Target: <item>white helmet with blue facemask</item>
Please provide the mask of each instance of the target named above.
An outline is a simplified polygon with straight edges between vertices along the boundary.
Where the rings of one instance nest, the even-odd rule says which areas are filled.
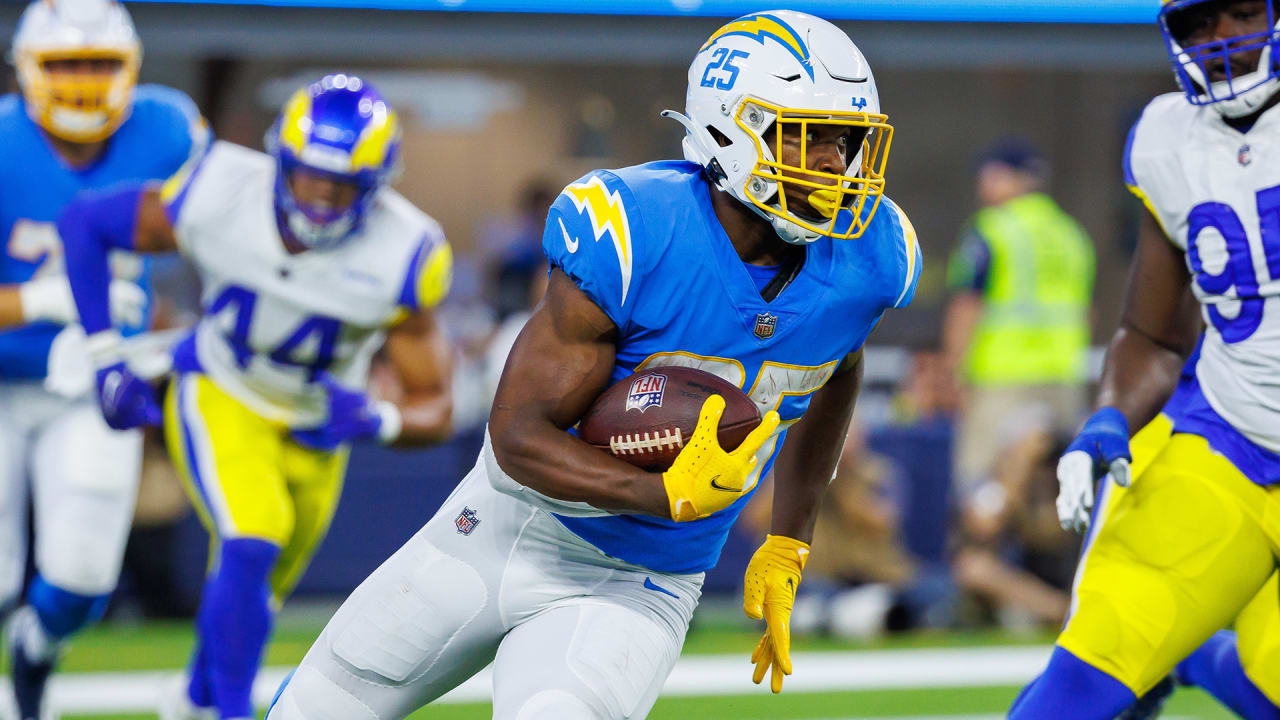
[[[866,59],[845,33],[825,20],[796,11],[774,10],[745,15],[717,29],[697,53],[689,70],[685,115],[668,110],[662,114],[680,121],[688,131],[683,143],[685,158],[707,168],[708,176],[720,188],[768,221],[786,242],[804,244],[824,237],[853,238],[863,234],[884,192],[884,173],[893,130],[882,113],[874,78]],[[849,127],[845,170],[839,174],[808,169],[805,144],[801,144],[798,164],[782,164],[782,139],[785,132],[805,137],[822,126]],[[809,207],[801,208],[787,199],[787,188],[802,189]]]
[[[1243,117],[1258,111],[1280,88],[1280,19],[1276,17],[1275,0],[1264,0],[1266,17],[1257,19],[1258,31],[1225,38],[1216,38],[1207,23],[1216,23],[1216,14],[1237,0],[1164,0],[1159,15],[1159,25],[1166,42],[1175,76],[1190,103],[1200,106],[1209,106],[1227,118]],[[1257,63],[1249,62],[1249,69],[1239,72],[1240,54],[1259,52]],[[1224,79],[1212,80],[1215,68],[1226,75]],[[1261,12],[1261,3],[1255,8],[1243,8],[1250,12]]]
[[[266,149],[277,159],[278,169],[275,184],[275,205],[283,228],[300,245],[309,249],[325,249],[339,244],[358,230],[377,191],[392,181],[398,172],[401,128],[398,116],[375,88],[359,77],[333,73],[299,90],[288,101],[266,136]],[[355,198],[346,208],[304,203],[296,197],[290,185],[290,177],[298,170],[356,186]]]

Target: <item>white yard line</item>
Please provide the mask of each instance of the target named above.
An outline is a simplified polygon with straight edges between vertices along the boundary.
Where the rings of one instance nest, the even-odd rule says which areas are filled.
[[[995,647],[948,649],[911,649],[793,654],[795,674],[786,679],[788,693],[860,690],[999,686],[1025,684],[1046,664],[1051,648],[1043,647]],[[159,695],[176,672],[131,672],[71,673],[54,676],[51,687],[51,705],[63,713],[150,711],[156,707]],[[768,692],[750,682],[751,669],[747,653],[727,655],[692,655],[679,660],[664,689],[663,696],[705,696]],[[492,677],[488,668],[436,702],[445,703],[479,702],[491,699]],[[268,667],[259,674],[254,689],[255,701],[262,707],[268,703],[290,668]],[[986,720],[997,716],[960,716],[960,720]],[[7,696],[7,679],[0,686]],[[894,720],[927,720],[920,717]]]

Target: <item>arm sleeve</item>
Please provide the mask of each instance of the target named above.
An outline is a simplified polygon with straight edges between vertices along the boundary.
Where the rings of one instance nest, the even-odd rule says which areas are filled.
[[[432,308],[446,297],[451,285],[453,260],[451,247],[440,230],[432,229],[425,233],[417,245],[408,267],[399,298],[399,305],[405,309],[415,311]]]
[[[85,332],[90,335],[111,327],[109,305],[110,272],[107,253],[114,248],[133,250],[138,207],[143,189],[142,185],[132,185],[125,188],[107,192],[81,194],[63,210],[57,222],[58,231],[63,243],[67,275]]]
[[[589,298],[605,312],[620,330],[625,330],[637,301],[636,278],[632,273],[640,264],[636,259],[640,225],[629,190],[615,177],[605,173],[588,175],[583,181],[569,185],[554,202],[549,213],[543,236],[543,248],[550,266],[561,269]]]

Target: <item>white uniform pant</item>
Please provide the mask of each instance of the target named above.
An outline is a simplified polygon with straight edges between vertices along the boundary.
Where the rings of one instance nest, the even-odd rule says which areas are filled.
[[[0,607],[16,600],[21,590],[26,556],[27,498],[33,501],[35,529],[35,560],[38,571],[52,586],[91,597],[107,593],[115,589],[134,509],[141,463],[142,435],[140,431],[115,432],[106,425],[92,397],[69,399],[47,392],[40,383],[4,383],[0,385]]]
[[[646,717],[676,661],[701,590],[702,576],[657,573],[611,558],[565,529],[550,513],[491,488],[482,459],[426,526],[360,585],[336,613],[292,677],[269,715],[270,720],[384,720],[402,718],[451,689],[494,661],[494,718],[504,720],[619,720]]]

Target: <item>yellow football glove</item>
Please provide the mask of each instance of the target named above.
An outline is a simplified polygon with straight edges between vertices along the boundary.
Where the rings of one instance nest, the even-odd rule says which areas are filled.
[[[797,588],[810,551],[809,544],[783,536],[767,535],[765,542],[754,554],[745,573],[744,610],[747,616],[753,619],[766,619],[766,632],[751,655],[751,662],[756,663],[752,681],[759,685],[768,669],[772,666],[771,687],[773,693],[780,693],[784,676],[792,673],[789,621]]]
[[[672,520],[683,522],[703,518],[726,508],[742,496],[745,482],[757,464],[756,453],[779,425],[779,414],[770,410],[760,423],[743,441],[739,447],[730,453],[722,449],[717,438],[718,425],[725,406],[724,398],[714,393],[705,400],[694,432],[671,466],[663,475],[663,482],[668,495]]]

